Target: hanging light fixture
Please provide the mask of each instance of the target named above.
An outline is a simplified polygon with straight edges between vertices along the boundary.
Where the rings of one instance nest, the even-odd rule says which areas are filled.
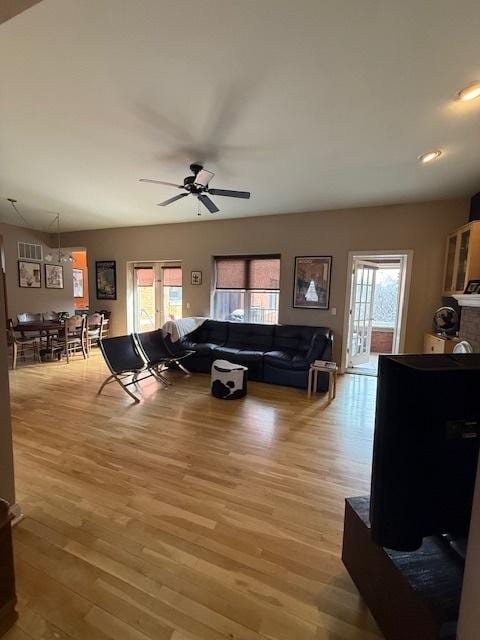
[[[56,223],[57,247],[57,255],[49,253],[44,256],[44,260],[50,262],[55,261],[59,264],[70,262],[74,262],[74,259],[71,254],[65,254],[61,248],[60,223],[60,215],[58,212],[49,226],[49,230]],[[53,259],[56,257],[56,260]]]

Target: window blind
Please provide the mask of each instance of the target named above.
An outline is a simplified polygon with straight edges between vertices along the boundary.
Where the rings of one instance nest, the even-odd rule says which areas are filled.
[[[182,267],[163,267],[163,285],[167,286],[182,287]]]
[[[244,257],[219,257],[215,258],[216,273],[216,289],[241,290],[278,290],[280,277],[280,256],[246,256]]]

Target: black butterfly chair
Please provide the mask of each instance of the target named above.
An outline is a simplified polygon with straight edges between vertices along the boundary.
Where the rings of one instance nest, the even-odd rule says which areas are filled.
[[[190,372],[180,361],[194,354],[195,352],[191,350],[187,350],[181,346],[180,342],[172,342],[170,333],[163,332],[165,347],[172,357],[173,363],[177,365],[186,375],[191,375]]]
[[[107,365],[112,374],[103,382],[98,392],[100,394],[106,385],[112,382],[116,381],[135,402],[139,403],[140,401],[127,387],[133,384],[135,385],[142,380],[153,376],[166,385],[166,381],[161,377],[146,363],[138,349],[136,342],[132,335],[100,339],[99,345]],[[146,374],[141,378],[137,377],[142,373]],[[129,382],[123,381],[131,377]]]
[[[159,329],[155,331],[135,334],[135,338],[139,351],[147,362],[147,366],[155,370],[157,374],[168,384],[170,384],[161,373],[163,368],[175,365],[182,369],[189,376],[189,371],[181,364],[180,360],[187,357],[193,353],[192,351],[186,351],[182,349],[175,350],[168,334]]]

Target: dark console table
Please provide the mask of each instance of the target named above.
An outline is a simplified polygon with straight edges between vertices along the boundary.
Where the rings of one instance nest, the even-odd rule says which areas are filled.
[[[8,505],[4,500],[0,499],[0,637],[10,628],[17,618],[17,614],[15,610],[16,603],[14,573],[11,527]]]
[[[421,548],[414,552],[397,552],[380,547],[371,540],[369,516],[369,497],[346,499],[342,560],[349,573],[387,640],[455,640],[463,576],[463,563],[443,541],[436,537],[426,538]]]

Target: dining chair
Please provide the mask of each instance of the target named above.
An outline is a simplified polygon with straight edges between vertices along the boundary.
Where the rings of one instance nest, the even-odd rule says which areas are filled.
[[[94,313],[87,317],[87,326],[86,330],[87,346],[87,354],[89,354],[91,349],[94,344],[98,345],[99,340],[102,338],[103,324],[104,319],[102,314],[98,313]]]
[[[108,338],[110,330],[110,318],[105,316],[102,312],[103,320],[101,334],[101,338]]]
[[[18,354],[24,361],[26,355],[28,352],[32,354],[34,359],[40,361],[39,340],[35,337],[18,336],[15,331],[13,322],[10,318],[8,321],[7,336],[7,345],[12,347],[12,369],[16,369]]]
[[[84,358],[87,357],[86,321],[86,316],[71,316],[65,320],[63,330],[56,339],[52,340],[51,345],[52,356],[55,349],[62,349],[66,356],[68,364],[70,360],[70,357],[81,351]]]

